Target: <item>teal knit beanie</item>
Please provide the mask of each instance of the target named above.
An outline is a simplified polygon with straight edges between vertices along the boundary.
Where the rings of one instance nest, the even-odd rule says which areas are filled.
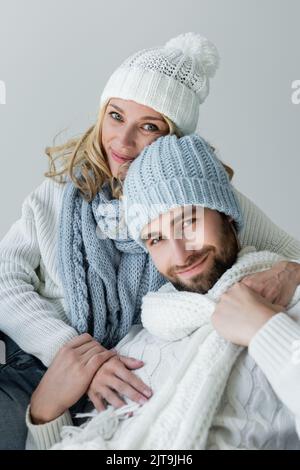
[[[145,148],[139,156],[130,166],[124,183],[123,200],[125,215],[125,219],[130,236],[137,241],[140,245],[144,246],[140,236],[144,226],[162,214],[167,212],[172,208],[180,206],[196,205],[219,211],[233,218],[239,231],[242,227],[242,216],[240,207],[225,169],[220,161],[215,155],[211,146],[197,134],[192,134],[181,138],[171,135],[161,137]]]

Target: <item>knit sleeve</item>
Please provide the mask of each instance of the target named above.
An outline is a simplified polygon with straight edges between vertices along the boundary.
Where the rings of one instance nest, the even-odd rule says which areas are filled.
[[[23,203],[22,216],[12,227],[0,243],[0,330],[13,339],[24,351],[37,357],[47,366],[51,363],[56,353],[63,345],[77,334],[76,330],[66,323],[60,302],[53,298],[51,299],[41,295],[38,291],[44,281],[39,272],[42,261],[39,240],[36,228],[39,218],[38,210],[42,211],[46,209],[47,204],[52,204],[49,201],[40,208],[34,208],[32,193]],[[44,196],[49,198],[49,193],[39,190],[39,197],[42,202]],[[45,233],[50,232],[48,226],[39,230]],[[54,257],[55,253],[48,254],[49,258]],[[49,218],[49,214],[45,213],[44,219]],[[41,189],[47,189],[47,185]]]
[[[297,433],[300,439],[300,402],[299,398],[300,394],[300,325],[299,321],[300,313],[300,303],[297,305],[299,313],[297,320],[293,319],[285,313],[280,313],[273,316],[255,335],[252,339],[248,349],[249,353],[266,376],[275,392],[283,403],[294,415]]]
[[[72,426],[73,424],[70,412],[68,410],[63,414],[54,420],[48,423],[37,425],[33,424],[31,419],[30,412],[30,406],[28,406],[26,413],[26,423],[28,430],[28,434],[27,443],[30,443],[31,450],[48,450],[57,443],[61,441],[61,433],[63,426]]]
[[[258,251],[267,250],[280,254],[288,259],[300,259],[300,242],[296,240],[275,224],[250,200],[236,189],[235,188],[235,193],[239,201],[244,219],[244,226],[239,235],[239,237],[242,247],[249,246],[255,246]]]

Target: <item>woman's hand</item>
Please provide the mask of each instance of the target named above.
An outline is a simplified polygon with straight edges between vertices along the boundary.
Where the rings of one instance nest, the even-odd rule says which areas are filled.
[[[271,269],[245,277],[241,282],[262,296],[271,303],[275,303],[284,307],[288,305],[292,298],[298,285],[300,284],[300,264],[298,263],[286,261],[282,261],[275,264]]]
[[[116,356],[111,358],[106,362],[102,366],[95,375],[88,391],[88,396],[98,411],[102,411],[106,409],[104,400],[116,408],[118,408],[126,404],[119,395],[124,396],[142,405],[152,396],[152,392],[150,388],[129,369],[138,369],[143,366],[143,362],[129,357],[120,356]]]
[[[231,342],[243,346],[248,346],[251,340],[258,330],[273,316],[277,313],[282,312],[282,307],[278,305],[274,305],[242,283],[237,283],[224,294],[221,297],[212,316],[212,323],[219,335]]]
[[[30,410],[32,422],[36,424],[40,424],[51,421],[62,414],[85,394],[97,371],[108,359],[117,354],[114,350],[109,351],[102,346],[88,334],[82,334],[68,342],[57,354],[32,396]]]

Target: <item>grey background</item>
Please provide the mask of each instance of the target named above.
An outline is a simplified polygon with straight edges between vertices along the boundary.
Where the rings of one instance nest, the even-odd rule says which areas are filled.
[[[201,111],[198,131],[216,146],[223,160],[235,169],[235,185],[253,200],[277,223],[300,240],[299,201],[300,145],[299,141],[300,105],[291,104],[292,82],[300,78],[300,0],[153,0],[149,2],[138,0],[99,1],[95,0],[0,0],[0,79],[6,82],[7,104],[0,106],[0,148],[1,170],[0,201],[0,239],[20,215],[22,201],[43,179],[43,174],[47,167],[47,159],[42,150],[52,142],[55,135],[62,131],[58,143],[83,131],[94,122],[102,89],[113,70],[130,54],[140,49],[164,44],[169,39],[183,32],[194,31],[202,33],[217,45],[222,59],[221,67],[211,83],[211,93]]]

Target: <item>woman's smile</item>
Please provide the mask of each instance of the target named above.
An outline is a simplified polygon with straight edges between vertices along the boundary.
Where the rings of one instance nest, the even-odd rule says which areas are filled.
[[[112,159],[118,163],[121,164],[133,161],[135,157],[130,157],[123,155],[119,153],[116,153],[114,150],[110,149]]]

